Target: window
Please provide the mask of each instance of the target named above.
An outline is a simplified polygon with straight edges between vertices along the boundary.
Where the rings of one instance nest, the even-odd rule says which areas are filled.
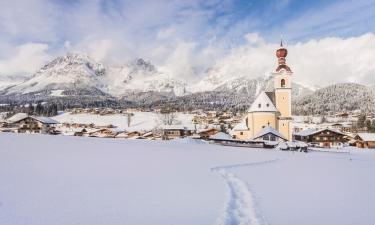
[[[271,141],[276,141],[276,137],[275,136],[271,136]]]
[[[263,136],[263,140],[269,140],[269,139],[268,135],[264,135],[266,136]]]
[[[240,135],[243,135],[243,132],[240,132]]]
[[[258,107],[259,108],[261,108],[261,104],[259,102]]]
[[[286,84],[285,79],[281,79],[281,87],[285,87]]]

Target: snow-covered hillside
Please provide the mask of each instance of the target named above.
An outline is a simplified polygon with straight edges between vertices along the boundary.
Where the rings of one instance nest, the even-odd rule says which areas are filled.
[[[89,124],[93,123],[99,126],[105,126],[111,124],[116,126],[120,129],[124,129],[128,131],[149,131],[156,128],[163,126],[162,116],[156,113],[150,112],[133,112],[134,116],[131,117],[131,122],[129,127],[127,121],[127,116],[123,115],[107,115],[83,114],[79,114],[63,113],[52,118],[61,123],[76,123]],[[174,124],[178,124],[192,129],[194,128],[194,124],[192,122],[193,114],[176,113],[175,116]]]
[[[143,225],[156,224],[175,225],[206,224],[231,225],[235,224],[248,225],[283,224],[294,225],[351,224],[371,225],[375,223],[375,196],[374,191],[375,179],[371,172],[375,170],[375,152],[370,150],[351,150],[351,161],[348,153],[318,152],[303,153],[228,147],[206,144],[188,139],[171,141],[124,140],[16,134],[0,133],[0,224],[27,225],[51,224],[58,225],[74,224],[87,225],[118,225],[122,224]]]
[[[366,87],[368,86],[352,83],[343,83],[339,84],[331,85],[327,87],[319,89],[312,93],[304,96],[296,101],[294,105],[294,112],[298,114],[313,115],[320,115],[330,113],[350,111],[356,111],[358,110],[364,113],[371,113],[375,112],[375,92],[373,87]]]

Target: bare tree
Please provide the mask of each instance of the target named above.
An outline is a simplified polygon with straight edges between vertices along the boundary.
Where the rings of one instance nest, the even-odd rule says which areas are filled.
[[[127,126],[130,127],[132,119],[132,117],[135,115],[132,113],[127,113]]]

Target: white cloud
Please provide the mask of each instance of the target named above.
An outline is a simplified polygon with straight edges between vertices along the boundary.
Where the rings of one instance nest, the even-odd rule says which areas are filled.
[[[48,47],[46,44],[32,43],[28,43],[22,45],[15,48],[13,54],[6,56],[8,57],[0,60],[0,75],[19,75],[32,74],[42,66],[48,60],[52,57],[47,53]]]
[[[346,31],[342,26],[370,18],[374,7],[370,0],[348,1],[338,4],[329,4],[325,8],[296,13],[292,19],[280,24],[266,27],[267,31],[262,30],[262,17],[258,18],[256,12],[249,17],[233,20],[233,12],[229,12],[233,3],[232,0],[221,1],[217,0],[204,1],[200,0],[183,1],[156,0],[87,1],[5,0],[0,2],[0,47],[0,74],[10,75],[34,72],[51,56],[64,54],[69,51],[86,52],[94,58],[105,63],[123,63],[135,57],[141,57],[152,62],[173,76],[186,80],[193,79],[200,75],[206,68],[215,67],[217,75],[231,77],[247,75],[253,77],[260,76],[274,69],[276,65],[275,51],[277,44],[270,43],[269,40],[276,41],[281,33],[286,34],[286,40],[296,40],[304,34],[312,34],[302,43],[295,43],[288,46],[289,51],[288,62],[295,73],[294,80],[309,85],[325,85],[338,82],[353,81],[363,83],[375,83],[373,58],[374,52],[374,34],[369,34],[351,38],[325,38],[310,40],[316,34],[324,36],[327,30]],[[290,1],[284,0],[271,5],[278,10],[284,11]],[[355,16],[346,16],[351,13]]]
[[[288,52],[287,62],[293,71],[293,78],[295,81],[308,86],[325,86],[336,83],[349,82],[355,82],[365,84],[375,84],[375,64],[373,63],[375,52],[375,34],[369,33],[361,36],[343,39],[344,38],[325,38],[287,46]],[[215,62],[214,70],[218,77],[226,78],[243,76],[256,77],[260,76],[275,69],[277,64],[275,52],[279,45],[269,43],[255,46],[250,43],[233,49],[231,53]]]

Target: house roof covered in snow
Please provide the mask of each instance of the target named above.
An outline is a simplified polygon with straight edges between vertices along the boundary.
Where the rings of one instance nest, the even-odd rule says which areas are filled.
[[[26,113],[18,113],[8,119],[7,121],[10,123],[16,123],[27,118],[31,118],[40,122],[44,124],[59,124],[59,122],[51,118],[47,117],[30,116]]]
[[[293,134],[296,136],[308,136],[313,135],[322,131],[328,130],[329,131],[337,133],[338,134],[345,135],[347,135],[337,130],[333,129],[326,128],[324,129],[317,129],[311,128],[313,129],[307,129]]]
[[[59,124],[59,122],[51,118],[47,117],[40,117],[32,116],[30,117],[44,124]]]
[[[233,139],[232,136],[226,133],[222,132],[218,132],[217,134],[210,136],[210,139],[217,140],[231,140]]]
[[[16,114],[11,117],[7,119],[7,122],[11,123],[15,123],[20,121],[28,117],[28,114],[26,113],[18,113]]]
[[[357,135],[361,140],[366,141],[375,141],[375,133],[358,133]]]
[[[165,130],[186,130],[187,128],[185,126],[181,125],[164,125],[163,128]]]
[[[249,109],[248,112],[278,112],[278,111],[274,105],[271,100],[263,90],[257,97]]]
[[[283,135],[272,127],[271,126],[267,126],[264,128],[259,132],[252,138],[254,140],[268,134],[272,134],[276,136],[285,140],[287,140]]]
[[[239,131],[248,130],[248,128],[246,124],[245,120],[242,121],[234,126],[233,130],[235,131]]]

